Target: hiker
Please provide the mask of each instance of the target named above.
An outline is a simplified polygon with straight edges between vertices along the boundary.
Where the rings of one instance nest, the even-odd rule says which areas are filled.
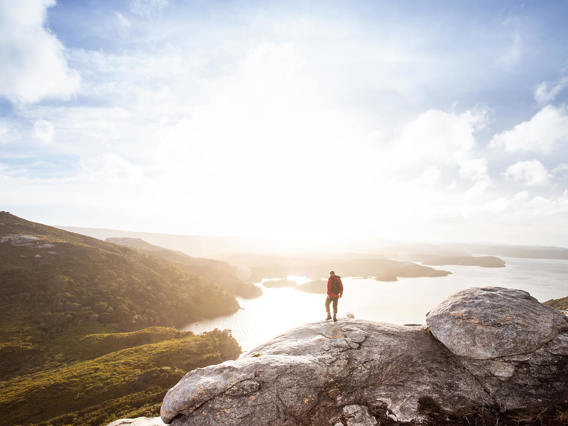
[[[334,271],[330,271],[330,277],[328,278],[327,289],[327,298],[325,304],[327,315],[326,321],[332,319],[330,312],[330,303],[334,302],[333,303],[333,310],[334,312],[333,319],[335,323],[337,320],[337,314],[338,298],[342,297],[343,291],[343,285],[340,276],[336,275]]]

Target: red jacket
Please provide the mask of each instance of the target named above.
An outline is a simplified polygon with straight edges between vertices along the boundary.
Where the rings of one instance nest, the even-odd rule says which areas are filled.
[[[341,296],[342,296],[343,290],[343,285],[340,276],[334,275],[335,276],[331,276],[328,278],[327,289],[327,295],[332,298],[337,298]],[[340,280],[339,281],[341,288],[340,294],[336,294],[331,291],[331,289],[332,283],[334,279]]]

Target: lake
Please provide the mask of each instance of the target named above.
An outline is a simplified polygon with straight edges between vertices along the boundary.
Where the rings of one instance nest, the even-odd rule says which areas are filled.
[[[484,268],[472,266],[444,266],[435,268],[451,271],[452,275],[446,277],[420,278],[403,278],[395,282],[380,282],[370,279],[343,277],[344,295],[339,302],[338,318],[344,318],[348,312],[361,319],[401,324],[425,324],[425,316],[428,311],[453,293],[470,287],[497,286],[523,289],[540,301],[568,296],[568,260],[502,258],[506,263],[506,268]],[[263,295],[255,299],[238,299],[242,309],[232,315],[190,324],[183,329],[199,333],[216,328],[230,330],[245,352],[262,343],[285,332],[291,328],[310,322],[324,320],[326,315],[324,306],[325,295],[308,294],[291,288],[263,288]],[[298,277],[288,277],[300,283],[306,278]]]

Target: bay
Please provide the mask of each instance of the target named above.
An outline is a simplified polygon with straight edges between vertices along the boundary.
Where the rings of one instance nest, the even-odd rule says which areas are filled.
[[[343,277],[344,295],[339,302],[339,319],[344,318],[349,312],[359,319],[401,324],[424,324],[426,313],[449,296],[460,290],[472,287],[497,286],[525,290],[540,301],[568,296],[568,260],[505,258],[506,268],[485,268],[473,266],[444,266],[439,268],[453,273],[446,277],[402,278],[395,282],[380,282],[375,280],[352,277]],[[242,309],[232,315],[190,324],[183,329],[199,333],[216,328],[230,329],[244,351],[248,351],[262,343],[300,325],[325,319],[325,295],[305,293],[291,288],[263,288],[263,295],[255,299],[238,299]],[[284,277],[301,283],[306,281],[305,277]]]

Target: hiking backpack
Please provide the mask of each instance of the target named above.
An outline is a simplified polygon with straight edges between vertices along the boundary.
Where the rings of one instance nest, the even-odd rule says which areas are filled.
[[[342,287],[340,283],[340,277],[336,276],[335,276],[332,282],[331,287],[331,292],[335,294],[340,294],[342,290]]]

